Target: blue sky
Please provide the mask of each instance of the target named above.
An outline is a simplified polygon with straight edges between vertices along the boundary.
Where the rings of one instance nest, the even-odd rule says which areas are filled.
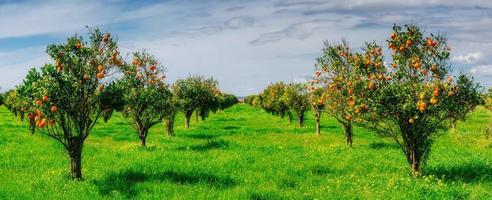
[[[438,32],[446,34],[453,50],[452,61],[456,73],[462,72],[471,74],[485,86],[492,86],[492,1],[484,0],[409,0],[405,1],[385,0],[355,0],[333,1],[324,0],[248,1],[128,1],[112,0],[103,2],[99,1],[0,1],[0,66],[0,86],[3,92],[20,83],[29,69],[51,62],[44,51],[48,44],[64,42],[65,38],[75,33],[84,34],[86,25],[92,27],[96,26],[117,36],[124,55],[135,50],[144,49],[157,56],[167,68],[170,82],[194,74],[212,76],[219,80],[222,89],[237,95],[246,95],[256,93],[272,82],[281,81],[304,81],[312,75],[315,57],[319,56],[325,40],[335,42],[345,39],[354,47],[360,46],[366,41],[375,41],[386,46],[385,40],[391,32],[392,24],[416,23],[421,26],[428,32]]]

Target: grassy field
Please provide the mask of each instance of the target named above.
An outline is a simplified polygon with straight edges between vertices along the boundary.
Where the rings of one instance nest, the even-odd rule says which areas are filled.
[[[310,114],[305,128],[297,128],[288,122],[246,105],[241,104],[211,116],[206,122],[193,123],[189,131],[183,127],[184,121],[180,114],[177,120],[176,137],[170,138],[166,136],[162,124],[150,130],[147,148],[141,148],[136,134],[121,115],[117,115],[108,122],[98,124],[85,144],[83,155],[83,181],[72,181],[68,175],[68,159],[59,143],[40,135],[29,135],[25,122],[15,119],[4,107],[0,107],[0,199],[193,199],[371,199],[375,198],[394,199],[492,199],[492,137],[491,133],[492,113],[478,108],[467,122],[460,122],[456,134],[447,134],[436,141],[423,177],[416,180],[410,176],[408,166],[400,149],[389,140],[375,136],[367,130],[356,128],[353,149],[345,146],[341,127],[332,119],[324,118],[322,125],[322,137],[314,135],[314,125]]]

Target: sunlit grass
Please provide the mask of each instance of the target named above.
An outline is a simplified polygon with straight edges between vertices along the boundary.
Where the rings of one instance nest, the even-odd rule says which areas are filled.
[[[398,146],[363,129],[356,128],[353,148],[346,147],[341,128],[333,119],[323,118],[321,138],[315,135],[313,118],[309,113],[306,127],[299,128],[284,119],[280,119],[255,108],[245,105],[237,105],[225,111],[215,114],[204,122],[193,122],[189,130],[185,129],[183,116],[179,115],[176,124],[176,137],[170,138],[165,135],[164,127],[159,125],[150,130],[147,149],[140,147],[135,131],[128,125],[128,121],[118,114],[107,123],[98,124],[85,144],[83,155],[83,181],[74,181],[69,178],[68,160],[61,145],[43,136],[30,134],[25,123],[15,119],[4,107],[0,107],[0,199],[97,199],[106,198],[173,199],[324,199],[339,198],[442,199],[463,198],[492,199],[492,135],[490,135],[491,113],[480,108],[465,122],[459,123],[455,134],[448,134],[436,140],[423,178],[415,179],[408,174],[409,170],[403,155]]]

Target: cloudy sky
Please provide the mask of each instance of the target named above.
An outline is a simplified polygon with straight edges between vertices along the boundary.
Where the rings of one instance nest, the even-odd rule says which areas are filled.
[[[158,57],[167,68],[170,81],[186,77],[190,74],[199,74],[214,77],[219,80],[222,89],[237,95],[246,95],[256,93],[270,83],[278,81],[301,81],[312,75],[314,60],[320,54],[324,40],[335,42],[345,39],[354,47],[361,46],[364,41],[375,41],[386,46],[385,41],[391,31],[392,24],[416,23],[421,26],[428,32],[438,32],[446,34],[453,50],[452,61],[456,73],[463,72],[471,74],[485,86],[492,86],[492,0],[409,0],[405,1],[385,0],[302,0],[218,1],[214,0],[200,1],[126,1],[114,0],[103,3],[99,1],[0,1],[0,86],[3,91],[12,88],[20,82],[29,69],[51,61],[44,51],[48,44],[63,42],[67,36],[77,33],[84,34],[86,25],[92,27],[97,26],[116,35],[123,53],[126,54],[134,50],[145,49]]]

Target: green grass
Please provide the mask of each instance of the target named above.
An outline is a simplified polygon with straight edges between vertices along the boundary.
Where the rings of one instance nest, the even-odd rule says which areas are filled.
[[[185,129],[182,114],[177,118],[176,137],[172,138],[165,136],[164,127],[159,125],[150,130],[147,149],[140,147],[136,134],[127,121],[118,114],[107,123],[101,123],[96,126],[86,142],[83,154],[83,181],[75,181],[69,178],[68,159],[61,145],[47,137],[29,134],[26,124],[14,118],[4,107],[0,107],[0,199],[223,199],[435,199],[492,199],[492,138],[490,134],[492,113],[480,108],[465,122],[459,123],[456,134],[447,134],[437,140],[433,147],[424,177],[415,179],[410,176],[406,161],[399,148],[390,141],[376,136],[367,130],[356,128],[353,148],[346,147],[341,128],[333,119],[323,118],[322,137],[314,135],[314,125],[310,114],[305,128],[297,128],[285,119],[280,119],[255,108],[245,105],[237,105],[223,112],[214,114],[206,122],[193,123],[190,129]]]

